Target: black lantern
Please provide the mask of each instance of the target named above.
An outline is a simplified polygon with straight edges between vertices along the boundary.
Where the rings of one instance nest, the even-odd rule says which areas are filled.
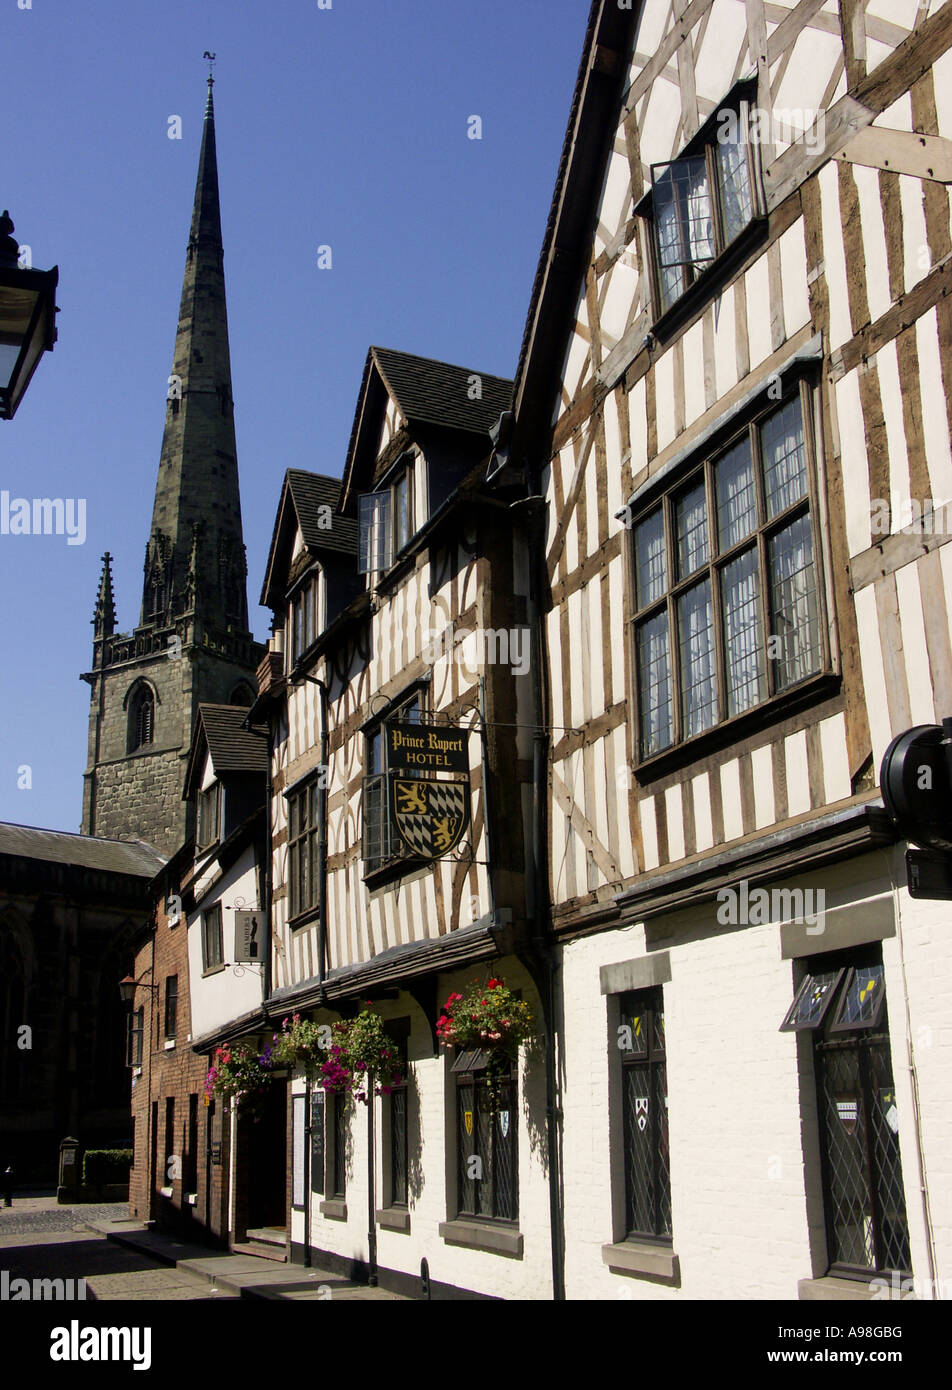
[[[52,349],[57,336],[55,324],[55,293],[58,280],[58,267],[48,271],[20,268],[19,263],[19,245],[11,235],[14,225],[5,209],[0,218],[0,419],[12,419],[43,352]]]
[[[134,979],[131,975],[127,975],[119,983],[119,989],[122,1002],[128,1005],[133,1003],[135,992],[137,988],[147,989],[158,992],[158,986]]]

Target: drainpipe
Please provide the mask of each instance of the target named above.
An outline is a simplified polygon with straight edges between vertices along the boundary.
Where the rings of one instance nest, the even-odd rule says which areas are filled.
[[[549,912],[546,852],[547,731],[543,673],[544,647],[541,628],[540,575],[544,541],[544,500],[537,493],[512,505],[526,508],[529,555],[529,620],[535,649],[532,664],[534,717],[531,847],[531,872],[527,888],[527,908],[532,927],[530,950],[541,976],[541,998],[549,1043],[545,1050],[546,1118],[553,1301],[565,1301],[561,1157],[561,1133],[562,1113],[558,1102],[557,1043],[561,1013],[560,983],[556,978],[558,970],[555,953],[547,928]]]
[[[325,1001],[324,982],[326,971],[327,932],[326,927],[327,881],[327,818],[329,770],[328,763],[328,695],[326,682],[313,678],[319,689],[321,727],[320,738],[320,762],[322,770],[319,803],[318,847],[318,973],[321,1003]]]
[[[374,1095],[375,1085],[374,1072],[367,1072],[368,1137],[368,1285],[375,1288],[378,1284],[375,1194],[375,1099]]]

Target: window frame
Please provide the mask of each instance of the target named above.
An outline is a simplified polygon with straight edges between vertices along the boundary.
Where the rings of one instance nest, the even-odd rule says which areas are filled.
[[[127,751],[130,755],[153,745],[155,737],[155,727],[156,701],[155,693],[147,682],[141,680],[134,689],[131,696],[127,739],[128,745]]]
[[[222,905],[219,901],[201,913],[203,975],[217,973],[225,968]],[[210,933],[213,929],[211,924],[217,913],[217,959],[213,958],[216,952],[209,950]]]
[[[753,137],[751,115],[757,108],[757,77],[740,78],[674,158],[655,162],[650,166],[651,183],[632,211],[643,234],[642,249],[649,295],[651,319],[655,329],[675,317],[684,306],[691,304],[704,293],[699,287],[710,282],[712,272],[726,264],[736,252],[743,250],[762,227],[766,217],[761,142]],[[714,244],[714,255],[702,264],[691,260],[692,274],[676,297],[666,302],[662,287],[662,268],[658,234],[658,211],[656,195],[662,181],[654,176],[657,169],[669,170],[677,164],[703,157],[705,162]],[[718,125],[728,114],[741,126],[751,216],[728,242],[725,235],[724,188],[714,149],[718,142]]]
[[[141,1068],[143,1064],[144,1026],[144,1005],[136,1009],[131,1009],[129,1015],[129,1032],[128,1065],[133,1068]]]
[[[164,1040],[169,1041],[175,1041],[177,1024],[178,984],[178,973],[166,976],[164,1002]]]
[[[625,992],[618,996],[619,1022],[625,1026],[635,1014],[646,1019],[647,1046],[643,1053],[622,1049],[619,1042],[621,1069],[620,1105],[624,1227],[623,1241],[654,1244],[673,1249],[673,1222],[670,1162],[670,1136],[668,1114],[668,1087],[666,1041],[659,1047],[656,1031],[656,1015],[660,1013],[664,1030],[664,1003],[663,986],[659,985],[645,989]],[[636,1069],[646,1069],[649,1109],[646,1123],[651,1125],[650,1147],[655,1230],[649,1232],[637,1229],[629,1223],[634,1207],[632,1193],[632,1172],[635,1160],[630,1144],[630,1135],[626,1113],[629,1073]],[[666,1105],[661,1109],[655,1104],[652,1112],[651,1101],[657,1098],[657,1072],[660,1068],[663,1072]],[[658,1230],[661,1212],[666,1204],[669,1230]],[[667,1173],[660,1179],[662,1148],[667,1152]]]
[[[388,1209],[409,1210],[409,1095],[408,1050],[410,1030],[410,1018],[386,1020],[384,1027],[390,1044],[398,1051],[401,1082],[390,1089],[385,1108],[387,1169],[385,1189]],[[398,1095],[404,1108],[401,1143],[395,1144],[395,1099]],[[402,1165],[402,1187],[399,1182]]]
[[[323,628],[323,615],[321,608],[323,590],[319,570],[312,567],[290,593],[287,599],[287,659],[289,672],[295,668],[318,639]]]
[[[220,842],[221,837],[222,791],[220,779],[216,778],[207,788],[198,790],[196,806],[196,846],[198,850],[204,852]],[[207,822],[212,814],[214,818],[214,833],[210,839],[204,838],[208,830]],[[208,809],[214,807],[213,813]]]
[[[320,873],[320,822],[322,805],[320,775],[317,771],[286,792],[288,863],[287,889],[288,897],[288,922],[292,923],[319,910],[318,885]],[[309,902],[301,903],[302,877],[300,871],[302,862],[308,865]],[[306,820],[298,819],[299,831],[292,834],[296,814],[299,818],[302,805],[308,815]],[[301,857],[302,848],[305,852],[303,862]]]
[[[491,1151],[488,1161],[491,1171],[491,1211],[470,1210],[464,1206],[463,1166],[465,1158],[477,1156],[486,1163],[486,1157],[481,1151],[481,1129],[478,1116],[482,1113],[480,1097],[488,1093],[489,1083],[485,1070],[485,1054],[470,1052],[471,1071],[450,1072],[454,1082],[453,1117],[456,1134],[456,1219],[512,1228],[519,1228],[519,1154],[518,1131],[519,1102],[518,1065],[511,1061],[508,1075],[501,1083],[509,1087],[508,1106],[510,1117],[508,1138],[511,1138],[511,1215],[500,1216],[498,1169],[500,1161],[496,1138],[496,1129],[501,1106],[495,1111],[488,1107],[492,1122],[489,1132]],[[461,1149],[464,1129],[462,1091],[471,1087],[473,1095],[473,1148],[470,1154],[464,1154]],[[467,1179],[473,1186],[474,1208],[479,1207],[478,1197],[482,1180]],[[463,1055],[463,1049],[457,1048],[457,1062]]]
[[[401,875],[426,862],[411,853],[391,825],[389,795],[391,772],[387,765],[384,732],[387,725],[396,722],[425,723],[428,707],[429,685],[420,683],[394,701],[384,715],[364,727],[364,772],[361,794],[361,854],[365,881],[402,865]],[[382,847],[386,843],[386,853],[370,856],[367,852],[369,837],[366,809],[368,792],[373,784],[378,784],[381,792],[381,805],[379,841]],[[403,718],[406,712],[416,706],[417,720]],[[369,771],[378,762],[375,746],[379,738],[379,771]]]
[[[896,1172],[891,1175],[899,1188],[910,1269],[896,1269],[882,1258],[888,1242],[898,1240],[895,1224],[889,1236],[885,1233],[883,1202],[889,1195],[889,1173],[885,1170],[881,1143],[872,1132],[878,1091],[882,1091],[880,1071],[884,1066],[892,1079],[888,1089],[896,1092],[886,997],[886,981],[881,944],[877,942],[840,951],[818,955],[802,961],[805,973],[779,1031],[794,1031],[790,1021],[800,997],[816,975],[836,972],[836,979],[824,1002],[824,1008],[814,1021],[802,1025],[798,1031],[813,1034],[808,1040],[812,1065],[804,1075],[812,1077],[812,1103],[816,1112],[822,1200],[822,1214],[827,1242],[828,1274],[833,1277],[864,1280],[889,1274],[911,1275],[910,1230],[898,1130],[894,1130]],[[846,1135],[851,1139],[861,1120],[862,1152],[855,1154],[865,1186],[866,1204],[863,1209],[864,1237],[871,1242],[874,1264],[849,1263],[837,1232],[837,1217],[844,1214],[842,1191],[838,1201],[835,1177],[838,1131],[830,1122],[830,1097],[837,1102],[856,1100],[856,1114]],[[856,971],[873,968],[881,972],[882,987],[872,1019],[862,1024],[841,1024],[840,1017]],[[836,1089],[845,1083],[835,1070],[839,1057],[855,1057],[855,1097]],[[857,1196],[853,1177],[853,1206]]]
[[[384,574],[400,561],[410,546],[418,530],[416,518],[416,466],[419,455],[416,450],[403,452],[375,490],[358,495],[358,573],[371,576]],[[398,495],[403,487],[406,492],[406,528],[401,527]]]
[[[819,523],[822,510],[814,416],[816,387],[805,364],[797,364],[785,376],[778,399],[761,392],[742,415],[719,430],[670,475],[622,510],[628,534],[625,550],[628,594],[626,622],[630,669],[631,736],[635,768],[648,772],[753,717],[769,718],[774,707],[792,704],[806,691],[834,675],[826,586],[826,554]],[[783,659],[769,655],[772,636],[770,541],[804,517],[809,517],[816,630],[817,658],[814,669],[798,680],[782,686],[776,676]],[[763,695],[743,708],[730,714],[721,576],[728,566],[753,550],[757,555],[758,645],[758,677]],[[695,733],[684,733],[684,722],[678,600],[706,581],[710,591],[715,718]],[[772,516],[768,515],[760,437],[762,425],[795,401],[799,403],[806,491]],[[666,744],[646,751],[642,728],[643,686],[638,645],[639,628],[658,614],[666,614],[670,739]],[[719,549],[716,530],[717,508],[715,477],[716,465],[746,439],[748,443],[757,516],[753,529],[732,544]],[[679,576],[676,519],[677,503],[700,482],[704,486],[707,559],[690,573]],[[664,529],[665,588],[662,595],[639,606],[636,543],[638,527],[660,510]]]
[[[347,1096],[340,1092],[332,1092],[331,1141],[329,1146],[330,1175],[326,1185],[330,1190],[327,1195],[332,1201],[345,1201],[347,1193],[347,1144],[349,1136],[349,1121],[350,1107]]]

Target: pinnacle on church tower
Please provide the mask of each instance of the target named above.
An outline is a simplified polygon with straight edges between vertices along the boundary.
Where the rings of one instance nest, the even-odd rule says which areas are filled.
[[[102,570],[93,620],[96,639],[112,636],[115,630],[116,613],[111,568],[112,555],[107,551],[102,558]]]
[[[133,633],[117,633],[110,554],[104,557],[96,605],[92,670],[83,676],[92,688],[82,830],[88,834],[143,839],[172,855],[190,830],[191,809],[182,800],[183,775],[199,703],[247,703],[247,690],[265,650],[248,631],[245,552],[243,542],[224,278],[212,77],[209,73],[199,161],[151,525],[146,545],[140,622]]]

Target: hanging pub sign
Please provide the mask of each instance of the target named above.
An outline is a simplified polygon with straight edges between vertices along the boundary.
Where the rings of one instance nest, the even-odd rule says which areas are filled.
[[[386,725],[387,768],[393,771],[417,771],[423,773],[451,772],[468,774],[470,770],[468,740],[470,731],[461,728],[407,723],[394,723]]]
[[[391,812],[392,822],[403,842],[414,856],[432,860],[442,857],[458,846],[468,829],[470,818],[470,784],[468,779],[452,781],[427,778],[403,778],[393,774],[390,779]]]
[[[239,963],[259,962],[262,958],[262,914],[256,910],[237,910],[235,914],[235,960]]]

